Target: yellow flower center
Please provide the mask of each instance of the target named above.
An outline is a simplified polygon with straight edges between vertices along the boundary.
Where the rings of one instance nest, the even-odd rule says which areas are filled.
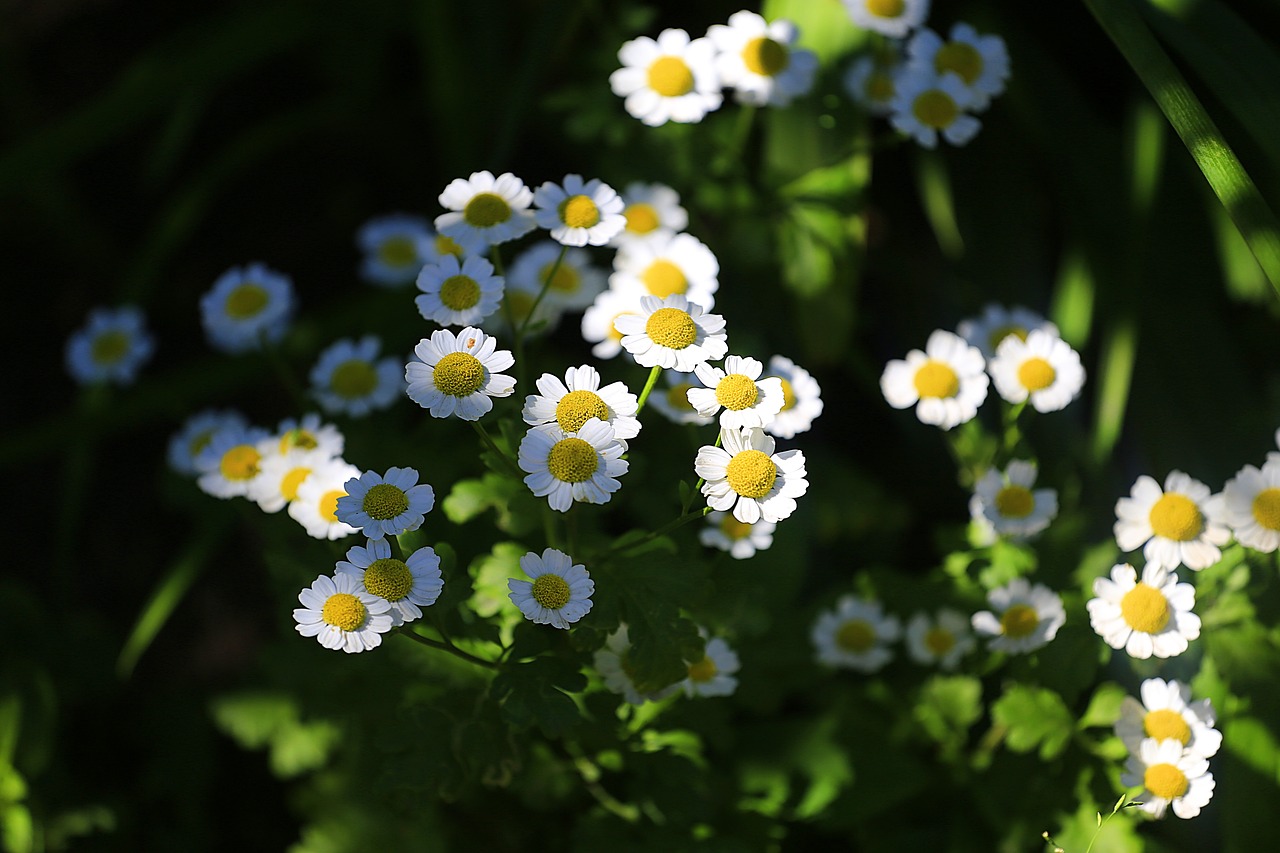
[[[506,221],[510,218],[512,210],[506,200],[499,195],[489,192],[483,192],[477,194],[468,201],[463,212],[464,221],[473,227],[482,228],[488,228]]]
[[[688,676],[691,681],[702,683],[712,680],[716,675],[718,670],[713,660],[708,656],[698,662],[688,665]]]
[[[645,331],[649,338],[659,345],[675,350],[683,349],[693,344],[697,338],[697,324],[687,312],[675,308],[663,307],[652,313],[646,322]]]
[[[1170,620],[1170,611],[1168,601],[1160,590],[1144,583],[1138,583],[1135,587],[1124,595],[1120,604],[1122,617],[1131,628],[1142,633],[1154,634],[1164,630]]]
[[[362,503],[362,510],[374,520],[384,521],[393,519],[409,509],[409,501],[406,493],[398,487],[389,483],[383,483],[372,486],[366,493]]]
[[[951,632],[943,628],[935,626],[929,629],[924,636],[924,646],[934,655],[940,657],[949,652],[955,645],[955,637]]]
[[[252,479],[258,475],[260,468],[261,455],[256,448],[250,445],[237,445],[226,451],[223,455],[220,462],[220,470],[224,478],[230,481],[240,481]]]
[[[281,494],[287,501],[291,502],[296,500],[298,496],[298,488],[311,473],[311,469],[307,467],[298,467],[289,471],[282,479],[280,488]]]
[[[757,37],[748,42],[743,49],[741,55],[746,68],[753,73],[762,76],[773,76],[786,68],[789,63],[789,54],[785,47],[776,41],[766,37]]]
[[[749,536],[753,525],[737,520],[731,513],[726,513],[721,520],[719,524],[720,531],[728,538],[733,541],[741,540]]]
[[[433,382],[438,391],[444,394],[457,397],[466,397],[477,392],[484,384],[486,371],[482,363],[473,355],[463,352],[454,352],[446,355],[438,361],[433,374]]]
[[[648,87],[663,97],[679,97],[692,91],[694,87],[694,77],[691,69],[683,59],[673,56],[662,56],[649,66],[647,74]]]
[[[1144,785],[1154,796],[1168,800],[1173,800],[1184,795],[1189,790],[1189,782],[1184,773],[1175,766],[1168,764],[1156,764],[1147,768],[1144,773]]]
[[[610,322],[609,329],[607,337],[612,340],[620,342],[624,335],[616,328],[616,319],[621,316],[633,314],[635,312],[620,312],[614,315]]]
[[[563,293],[576,293],[580,288],[581,283],[578,271],[567,263],[562,262],[556,271],[554,277],[551,277],[548,285],[551,290]],[[538,277],[541,282],[547,282],[555,263],[551,263],[542,267]]]
[[[1155,535],[1175,541],[1190,541],[1198,537],[1203,529],[1203,516],[1194,501],[1184,495],[1175,493],[1166,493],[1153,505],[1149,515],[1149,522]]]
[[[669,404],[674,410],[681,411],[693,411],[693,406],[688,402],[687,392],[694,386],[690,383],[678,383],[670,388],[666,393],[666,398]]]
[[[715,391],[716,400],[728,410],[738,411],[747,409],[756,404],[758,397],[758,390],[755,382],[745,375],[741,374],[727,374],[717,385]]]
[[[649,293],[660,298],[664,298],[673,294],[684,294],[688,288],[688,281],[683,271],[676,263],[663,259],[659,259],[650,264],[640,276]]]
[[[452,238],[442,234],[438,234],[435,238],[435,248],[438,254],[443,255],[452,255],[456,257],[461,258],[464,252],[461,246]]]
[[[129,351],[130,338],[127,333],[119,330],[111,330],[102,333],[95,337],[91,345],[91,357],[94,362],[100,364],[113,364],[121,360]]]
[[[481,289],[478,283],[471,277],[464,275],[456,275],[445,279],[440,288],[440,299],[444,306],[452,310],[459,311],[474,307],[479,302],[481,295]]]
[[[859,653],[866,652],[874,646],[876,638],[875,630],[869,623],[863,620],[856,619],[845,622],[836,632],[835,639],[836,643],[840,648],[850,652]]]
[[[925,91],[916,97],[912,105],[912,113],[921,124],[936,129],[944,129],[950,126],[959,116],[959,109],[954,100],[946,93],[937,89],[931,89]]]
[[[566,225],[572,228],[581,228],[588,229],[596,225],[600,220],[600,211],[593,199],[588,196],[581,194],[570,196],[561,202],[558,207],[558,212],[561,219]]]
[[[1252,503],[1252,513],[1256,521],[1262,526],[1268,529],[1280,531],[1280,488],[1269,488],[1261,491],[1256,495]]]
[[[395,235],[384,240],[378,248],[377,255],[380,261],[390,267],[404,267],[412,265],[418,260],[416,245],[411,238],[401,235]]]
[[[1035,609],[1029,605],[1021,603],[1011,605],[1002,613],[1000,621],[1003,634],[1013,638],[1021,638],[1029,636],[1035,632],[1040,620]]]
[[[1056,371],[1045,359],[1038,357],[1032,357],[1024,361],[1018,368],[1018,381],[1030,392],[1042,390],[1052,385],[1056,378]]]
[[[864,92],[867,99],[873,103],[884,103],[892,100],[897,92],[892,74],[884,70],[874,70],[868,76],[864,85]]]
[[[307,430],[300,428],[294,428],[283,433],[279,444],[279,451],[282,455],[289,450],[295,448],[307,450],[315,449],[319,443],[314,434]]]
[[[737,453],[726,466],[726,478],[731,488],[740,495],[748,498],[759,499],[764,497],[771,491],[777,476],[777,467],[768,455],[761,451],[753,449],[749,449]]]
[[[626,220],[626,230],[638,234],[647,234],[658,228],[661,223],[656,209],[650,204],[639,202],[627,206],[624,210],[624,216]]]
[[[981,75],[984,65],[980,52],[967,42],[953,41],[942,46],[935,55],[934,66],[939,75],[948,72],[953,72],[959,75],[966,85],[972,86]]]
[[[919,397],[924,398],[948,398],[956,396],[960,389],[960,383],[958,375],[949,365],[944,362],[936,360],[929,360],[917,370],[914,379],[914,384]]]
[[[324,622],[345,631],[353,631],[357,629],[364,623],[367,613],[365,605],[354,595],[347,593],[336,593],[328,597],[322,608],[321,617]]]
[[[1146,736],[1159,740],[1172,739],[1179,740],[1185,747],[1190,741],[1192,732],[1190,727],[1180,713],[1167,709],[1148,712],[1144,717],[1143,725]]]
[[[364,586],[371,594],[392,602],[403,600],[411,591],[413,584],[413,576],[406,563],[395,558],[382,558],[374,561],[365,571],[363,577]]]
[[[550,610],[559,610],[569,603],[571,596],[571,590],[566,581],[558,575],[551,573],[546,573],[536,578],[532,583],[531,595],[538,604]]]
[[[1024,518],[1030,515],[1035,507],[1034,497],[1030,491],[1024,487],[1016,485],[1007,485],[998,492],[995,498],[996,509],[1004,518]]]
[[[783,402],[782,411],[787,411],[793,408],[797,401],[793,385],[786,378],[780,378],[783,395]]]
[[[603,421],[608,421],[609,409],[599,395],[589,390],[575,390],[562,397],[556,408],[556,420],[560,427],[567,432],[577,432],[591,418],[597,418]]]
[[[331,374],[330,387],[335,394],[346,399],[358,399],[370,395],[378,385],[378,376],[373,365],[363,359],[352,359],[339,364]]]
[[[877,17],[894,19],[900,17],[904,14],[906,6],[905,0],[867,0],[865,9],[871,14]]]
[[[567,437],[554,444],[548,455],[548,471],[561,482],[577,483],[589,480],[599,466],[599,455],[596,450],[588,441],[575,437]]]
[[[1023,327],[1017,326],[1003,326],[997,328],[991,332],[988,338],[988,342],[991,350],[995,351],[999,345],[1008,336],[1013,335],[1025,342],[1029,334],[1028,330]]]
[[[325,492],[319,499],[317,508],[319,516],[329,524],[333,524],[337,523],[337,503],[340,498],[348,495],[344,490],[338,489]]]
[[[225,310],[228,316],[235,320],[246,320],[260,313],[266,306],[269,300],[266,290],[261,285],[250,283],[245,283],[234,289],[228,296],[225,303]]]

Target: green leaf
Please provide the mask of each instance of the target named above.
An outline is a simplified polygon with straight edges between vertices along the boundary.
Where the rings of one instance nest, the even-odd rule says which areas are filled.
[[[1126,691],[1119,685],[1109,682],[1100,685],[1095,691],[1087,708],[1077,723],[1078,727],[1082,729],[1092,727],[1112,727],[1119,717],[1122,702],[1127,695]]]
[[[924,685],[913,711],[913,716],[931,738],[946,747],[957,748],[965,741],[969,729],[982,715],[982,687],[979,679],[968,676],[934,676]]]
[[[217,697],[212,704],[212,711],[215,722],[222,730],[246,748],[257,749],[267,746],[276,735],[286,727],[296,723],[298,716],[296,704],[292,698],[283,694],[259,693],[244,693]]]
[[[292,723],[283,727],[272,740],[269,756],[269,762],[273,770],[279,778],[291,778],[324,766],[337,743],[342,731],[331,722],[322,720],[309,723]]]
[[[1005,741],[1010,749],[1019,752],[1029,752],[1038,748],[1040,759],[1048,760],[1060,754],[1069,742],[1075,727],[1075,720],[1059,695],[1051,690],[1023,685],[1012,685],[992,707],[992,715],[995,721],[1006,729]]]
[[[511,542],[500,542],[494,545],[490,553],[478,556],[470,566],[474,592],[467,606],[481,617],[487,618],[501,613],[512,617],[508,583],[509,579],[528,579],[520,566],[519,560],[529,551],[522,545]],[[513,616],[520,617],[518,611]]]
[[[524,485],[508,476],[491,472],[478,479],[465,479],[457,482],[442,503],[442,508],[449,520],[456,524],[463,524],[476,518],[489,509],[495,510],[497,515],[496,523],[499,528],[509,534],[519,536],[534,528],[534,521],[528,514],[517,510],[521,498],[528,496],[528,490]]]

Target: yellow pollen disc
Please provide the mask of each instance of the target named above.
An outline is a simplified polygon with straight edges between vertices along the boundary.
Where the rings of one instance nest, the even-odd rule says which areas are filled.
[[[390,267],[405,267],[413,265],[418,259],[416,244],[411,238],[399,235],[386,238],[378,248],[377,254],[380,261]]]
[[[1142,633],[1155,634],[1165,629],[1170,619],[1170,611],[1168,601],[1160,590],[1144,583],[1138,583],[1135,587],[1124,595],[1120,604],[1122,617],[1131,628]]]
[[[362,502],[362,510],[374,520],[392,520],[409,509],[409,501],[405,492],[397,486],[387,483],[373,485],[366,494]]]
[[[557,442],[550,450],[548,456],[548,471],[561,482],[576,483],[588,481],[599,467],[599,455],[593,446],[585,440],[574,437],[567,437]]]
[[[359,628],[365,620],[367,613],[365,605],[354,595],[346,593],[336,593],[328,597],[322,608],[321,617],[324,622],[345,631],[353,631]]]
[[[981,75],[984,65],[980,52],[967,42],[953,41],[942,46],[935,55],[934,66],[939,75],[948,72],[953,72],[959,75],[966,85],[972,86]]]
[[[1030,392],[1040,391],[1052,385],[1056,378],[1056,371],[1045,359],[1038,357],[1032,357],[1023,362],[1018,369],[1018,382]]]
[[[757,37],[748,42],[742,51],[742,59],[747,69],[753,73],[763,76],[774,76],[786,68],[789,63],[789,55],[786,48],[773,39],[762,37]]]
[[[1198,537],[1203,529],[1203,517],[1195,502],[1184,495],[1174,493],[1166,493],[1153,505],[1149,515],[1149,522],[1155,535],[1176,541],[1189,541]]]
[[[645,203],[634,203],[624,208],[624,216],[626,220],[626,231],[638,234],[647,234],[657,229],[661,223],[657,211],[652,205]]]
[[[716,400],[728,410],[739,411],[749,408],[757,402],[758,396],[758,390],[755,382],[745,375],[741,374],[727,374],[717,385],[715,391]]]
[[[740,495],[748,498],[759,499],[765,497],[773,487],[777,476],[777,467],[768,455],[761,451],[749,448],[734,455],[726,466],[726,478],[731,488]]]
[[[989,334],[988,342],[991,350],[995,351],[999,345],[1007,337],[1011,335],[1015,336],[1020,340],[1025,342],[1028,336],[1029,332],[1026,328],[1018,326],[1004,326],[996,329]]]
[[[342,490],[332,490],[325,493],[320,497],[317,508],[319,516],[328,523],[332,524],[338,521],[336,513],[337,503],[340,498],[348,494]]]
[[[1266,529],[1280,531],[1280,488],[1269,488],[1261,491],[1257,494],[1252,503],[1252,513],[1256,521]]]
[[[1192,732],[1190,727],[1184,718],[1177,712],[1167,709],[1162,709],[1146,713],[1143,722],[1145,736],[1159,740],[1170,739],[1179,740],[1185,747],[1190,741]]]
[[[301,484],[311,474],[311,469],[306,467],[297,467],[288,472],[281,481],[280,491],[282,496],[289,502],[295,501],[298,496],[298,489]]]
[[[955,646],[955,638],[951,632],[941,627],[933,627],[928,630],[923,638],[925,647],[936,656],[943,656]]]
[[[129,351],[130,338],[127,333],[117,330],[111,330],[98,335],[91,344],[91,359],[98,364],[113,364],[121,360]]]
[[[662,298],[675,294],[683,294],[687,292],[688,286],[688,281],[683,271],[676,263],[663,259],[659,259],[650,264],[640,276],[650,294]]]
[[[316,449],[319,443],[313,433],[300,428],[286,431],[281,437],[278,451],[282,454],[293,448],[308,450]]]
[[[646,322],[645,331],[649,338],[657,344],[675,350],[683,349],[695,343],[697,336],[697,324],[687,312],[675,308],[663,307],[654,312]]]
[[[245,320],[255,316],[265,308],[269,300],[266,290],[258,284],[247,283],[239,286],[232,291],[227,298],[224,307],[228,316],[236,320]]]
[[[793,385],[786,378],[780,378],[783,395],[783,406],[781,411],[787,411],[793,408],[797,401],[795,394]]]
[[[694,77],[691,69],[683,59],[673,56],[662,56],[649,66],[647,74],[648,87],[663,97],[678,97],[689,93],[694,87]]]
[[[714,678],[718,671],[714,662],[709,656],[703,658],[701,661],[688,665],[688,676],[691,681],[702,683],[708,682]]]
[[[474,307],[480,301],[481,289],[479,285],[473,278],[463,275],[455,275],[445,279],[440,288],[440,299],[444,306],[452,310],[459,311]]]
[[[447,395],[458,397],[466,397],[479,391],[484,384],[486,372],[482,363],[473,355],[463,352],[454,352],[446,355],[438,361],[433,374],[433,383],[437,390]]]
[[[677,411],[693,411],[693,406],[688,402],[687,392],[694,386],[689,383],[678,383],[670,388],[666,393],[666,398],[669,404]]]
[[[931,89],[925,91],[916,97],[912,105],[912,112],[916,119],[922,124],[937,130],[944,129],[950,126],[959,117],[959,110],[954,100],[943,91],[936,89]]]
[[[867,11],[874,16],[891,19],[900,17],[904,14],[906,6],[905,0],[867,0],[866,7]]]
[[[330,376],[330,389],[339,396],[348,399],[358,399],[369,395],[376,389],[378,382],[377,372],[372,364],[361,359],[352,359],[338,365]]]
[[[865,96],[873,103],[883,103],[892,100],[896,94],[896,90],[893,77],[890,73],[880,70],[875,70],[867,77],[864,87]]]
[[[558,575],[551,573],[546,573],[536,578],[532,583],[531,595],[538,604],[550,610],[559,610],[568,604],[571,598],[571,590],[566,581]]]
[[[364,586],[371,594],[392,602],[403,600],[412,589],[413,577],[406,563],[393,557],[374,560],[365,571],[363,577]]]
[[[560,203],[558,207],[558,212],[561,219],[566,225],[572,228],[581,228],[588,229],[596,225],[601,219],[599,209],[591,197],[580,194],[570,196]]]
[[[997,511],[1005,518],[1024,518],[1030,515],[1035,507],[1034,497],[1030,491],[1024,487],[1016,485],[1008,485],[1001,489],[994,498]]]
[[[576,293],[580,288],[581,283],[579,272],[568,264],[562,262],[548,285],[551,290],[563,293]],[[554,263],[543,266],[538,276],[539,281],[547,282]]]
[[[442,234],[438,234],[435,238],[435,248],[438,254],[443,255],[452,255],[456,257],[461,258],[464,252],[461,246],[452,238]]]
[[[482,228],[488,228],[506,221],[511,217],[511,208],[505,199],[494,193],[485,192],[475,195],[466,205],[463,212],[464,220],[473,227]]]
[[[753,525],[737,520],[731,513],[726,513],[720,522],[719,527],[721,532],[728,538],[733,541],[741,540],[749,536]]]
[[[558,403],[556,409],[556,420],[560,427],[567,432],[577,432],[591,418],[597,418],[603,421],[608,421],[609,409],[600,396],[590,390],[577,390],[567,393]]]
[[[1155,796],[1169,801],[1185,795],[1189,788],[1189,782],[1185,774],[1174,765],[1166,764],[1157,764],[1147,768],[1144,773],[1144,786]]]
[[[924,398],[948,398],[956,396],[959,392],[960,386],[959,378],[955,371],[946,363],[935,360],[929,360],[917,370],[914,379],[914,385],[919,397]]]
[[[1000,621],[1003,634],[1013,638],[1021,638],[1029,636],[1034,633],[1040,621],[1036,610],[1029,605],[1020,603],[1012,605],[1002,613]]]
[[[854,619],[846,622],[837,630],[835,637],[836,644],[842,649],[850,652],[859,653],[866,652],[874,646],[876,637],[873,627],[867,621]]]
[[[220,462],[220,470],[224,478],[230,481],[240,481],[253,479],[260,471],[261,454],[252,445],[238,445],[231,448],[224,453]]]

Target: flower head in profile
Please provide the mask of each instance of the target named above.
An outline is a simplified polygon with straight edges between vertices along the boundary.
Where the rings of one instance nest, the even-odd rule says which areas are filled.
[[[86,325],[71,336],[66,344],[65,361],[67,369],[74,379],[84,384],[107,382],[125,385],[133,382],[137,372],[150,358],[154,350],[154,340],[147,330],[142,312],[135,307],[128,306],[117,309],[96,309],[90,313]]]
[[[294,309],[294,293],[291,279],[258,262],[243,268],[234,267],[218,278],[211,289],[201,297],[200,306],[202,323],[210,343],[216,348],[229,353],[239,353],[258,349],[265,343],[274,343],[284,336]]]
[[[776,437],[789,439],[810,429],[813,422],[823,411],[822,391],[818,383],[809,372],[786,357],[775,355],[770,358],[764,375],[780,378],[783,396],[783,406],[777,415],[764,426],[765,430]]]
[[[534,192],[535,219],[539,227],[549,230],[553,241],[568,246],[604,246],[625,228],[626,222],[622,212],[625,204],[613,188],[597,179],[586,181],[578,174],[565,175],[563,183],[546,182]]]
[[[380,357],[382,343],[378,338],[370,335],[355,339],[340,339],[321,352],[309,375],[312,395],[326,412],[360,417],[391,406],[404,390],[402,361],[393,356]]]
[[[889,120],[893,127],[925,148],[934,149],[940,136],[953,146],[962,146],[969,142],[981,129],[981,122],[969,112],[974,107],[974,95],[954,72],[940,75],[906,65],[895,80],[895,98]]]
[[[1003,92],[1010,72],[1009,56],[1003,39],[997,35],[981,35],[968,23],[955,23],[946,41],[931,29],[921,28],[907,41],[906,50],[909,64],[925,71],[940,75],[951,73],[959,77],[972,96],[972,109],[983,110],[988,106],[989,100]]]
[[[370,219],[357,231],[356,242],[364,255],[360,267],[360,277],[371,284],[386,287],[401,287],[412,282],[423,264],[435,258],[433,241],[435,236],[423,217],[403,214],[391,214]]]
[[[446,255],[436,262],[422,266],[416,278],[417,289],[422,293],[413,300],[423,318],[444,326],[468,326],[476,324],[497,310],[504,294],[504,282],[502,277],[494,275],[494,268],[488,260],[478,256],[471,256],[461,260],[451,255]]]
[[[444,329],[433,332],[430,338],[421,340],[414,350],[416,360],[405,365],[405,377],[408,396],[422,407],[428,409],[433,417],[444,418],[454,415],[463,420],[475,421],[493,409],[492,397],[508,397],[514,392],[515,378],[497,372],[514,366],[514,359],[509,351],[497,349],[497,340],[474,327],[466,327],[457,333]]]
[[[843,0],[844,5],[856,26],[896,39],[905,38],[911,30],[922,25],[928,16],[930,4],[929,0]]]
[[[880,381],[881,392],[892,407],[901,410],[915,405],[917,416],[922,423],[932,424],[948,430],[973,418],[987,394],[989,382],[981,352],[953,333],[936,329],[929,337],[924,351],[911,350],[904,360],[892,360],[887,364]]]
[[[803,495],[808,488],[804,454],[798,449],[775,452],[775,441],[760,428],[732,429],[721,428],[721,447],[703,446],[698,452],[695,462],[695,472],[705,481],[701,490],[712,510],[730,511],[738,521],[750,524],[760,521],[778,522],[790,516],[796,506],[795,498]]]
[[[679,193],[668,185],[657,183],[630,183],[623,192],[625,228],[611,240],[611,245],[620,246],[634,242],[642,242],[658,236],[667,236],[684,231],[688,224],[688,212],[681,206]]]
[[[1155,818],[1162,818],[1171,806],[1175,816],[1186,819],[1197,816],[1212,797],[1216,781],[1208,770],[1208,760],[1193,752],[1185,750],[1179,740],[1147,738],[1142,740],[1136,753],[1129,756],[1120,784],[1131,787],[1141,786],[1145,789],[1140,798],[1142,811]]]
[[[795,47],[800,32],[791,21],[776,20],[771,23],[758,14],[745,10],[730,15],[727,25],[712,25],[707,34],[717,48],[716,65],[722,84],[735,89],[735,98],[738,102],[758,106],[786,106],[795,98],[809,93],[818,65],[818,58],[814,52]]]
[[[594,667],[602,677],[606,688],[611,692],[622,695],[625,701],[633,705],[640,705],[650,701],[656,702],[665,699],[680,689],[680,683],[664,684],[653,684],[643,681],[637,681],[636,670],[630,658],[632,645],[628,635],[628,627],[624,624],[607,638],[604,646],[596,651],[593,656]]]
[[[529,473],[523,480],[536,497],[546,497],[552,509],[565,513],[575,502],[601,504],[608,502],[621,485],[617,478],[628,472],[629,462],[621,458],[626,448],[616,439],[613,426],[594,416],[587,419],[577,431],[568,432],[555,423],[531,428],[521,442],[518,452],[519,468]]]
[[[715,45],[707,38],[690,39],[688,33],[680,29],[665,29],[654,39],[643,36],[624,43],[617,56],[624,66],[611,73],[609,80],[613,93],[624,98],[625,111],[650,126],[659,126],[670,120],[680,123],[699,122],[709,112],[719,108],[722,102],[721,85],[715,66]]]
[[[1058,327],[1039,314],[1022,306],[1008,308],[997,303],[987,303],[979,316],[962,320],[957,327],[957,333],[973,346],[977,347],[987,359],[993,358],[1000,344],[1010,335],[1025,341],[1033,330],[1040,330],[1053,337],[1059,337]]]
[[[1146,565],[1139,582],[1135,569],[1127,563],[1113,566],[1110,579],[1097,577],[1093,584],[1094,598],[1087,603],[1091,626],[1112,648],[1125,650],[1130,656],[1138,659],[1175,657],[1187,649],[1189,641],[1200,636],[1201,619],[1191,612],[1194,605],[1194,588],[1188,583],[1178,583],[1177,574],[1160,565]]]
[[[1222,496],[1224,504],[1224,521],[1231,529],[1237,541],[1249,548],[1266,553],[1273,552],[1280,548],[1280,458],[1269,458],[1261,469],[1248,464],[1225,484]]]
[[[439,204],[450,211],[435,218],[435,227],[442,234],[452,239],[468,253],[478,254],[486,251],[488,247],[519,238],[536,227],[534,216],[529,208],[534,196],[520,178],[508,172],[496,177],[488,170],[471,173],[468,179],[454,179],[439,196]]]
[[[695,365],[694,372],[704,387],[689,389],[689,403],[704,417],[712,417],[718,413],[721,427],[727,429],[738,429],[751,427],[766,428],[783,408],[784,400],[781,378],[773,377],[761,378],[765,366],[756,359],[731,355],[725,358],[723,367],[716,367],[706,363]]]
[[[538,426],[554,423],[567,433],[576,433],[592,417],[602,420],[613,428],[615,438],[623,442],[639,434],[641,424],[636,415],[638,400],[621,381],[602,386],[599,372],[587,364],[566,369],[563,381],[552,374],[544,374],[535,382],[540,394],[527,396],[522,414],[527,425]]]
[[[1024,578],[1019,577],[988,593],[988,602],[992,609],[974,614],[970,622],[977,635],[991,638],[987,648],[993,651],[1001,651],[1013,654],[1026,653],[1040,648],[1052,641],[1066,619],[1061,597],[1044,585],[1032,585]]]
[[[688,697],[711,697],[732,695],[736,690],[738,681],[736,674],[740,668],[740,662],[738,656],[723,638],[706,639],[703,655],[701,659],[687,663],[688,676],[679,684]],[[705,632],[701,632],[705,638]]]
[[[864,673],[871,673],[880,669],[893,658],[893,653],[889,646],[901,637],[901,625],[898,617],[884,614],[880,603],[861,599],[851,595],[840,597],[834,610],[821,613],[811,629],[811,638],[817,650],[818,662],[834,667],[854,669]]]
[[[1190,686],[1177,681],[1152,678],[1143,681],[1140,687],[1141,700],[1127,695],[1121,703],[1120,716],[1115,725],[1116,734],[1133,754],[1139,754],[1143,739],[1152,738],[1158,741],[1175,740],[1186,750],[1207,759],[1216,754],[1221,747],[1222,734],[1214,728],[1215,714],[1209,698],[1192,703]]]
[[[429,484],[418,484],[418,472],[412,468],[390,467],[383,476],[374,471],[366,471],[344,483],[346,494],[338,499],[335,512],[339,519],[353,527],[362,528],[366,536],[372,539],[393,536],[418,529],[434,505],[434,490]]]
[[[1142,546],[1146,563],[1166,566],[1171,569],[1184,565],[1197,572],[1221,560],[1220,546],[1228,542],[1231,534],[1226,524],[1224,499],[1221,494],[1211,496],[1209,487],[1176,469],[1168,475],[1163,490],[1151,476],[1141,475],[1132,487],[1130,496],[1117,500],[1114,534],[1121,551],[1132,551]]]
[[[641,296],[639,312],[622,314],[615,318],[614,325],[623,335],[621,343],[641,367],[661,367],[687,373],[693,371],[695,365],[710,360],[718,360],[727,353],[727,336],[724,331],[725,323],[720,315],[706,313],[700,305],[691,302],[681,295],[674,294],[663,299],[651,296]]]
[[[1001,397],[1011,404],[1029,402],[1036,411],[1043,413],[1061,410],[1078,396],[1085,380],[1085,373],[1078,354],[1063,340],[1043,330],[1031,330],[1025,340],[1009,334],[998,346],[995,357],[989,363],[988,370]]]
[[[303,606],[293,611],[297,631],[303,636],[315,637],[324,648],[354,653],[358,653],[375,648],[381,644],[383,634],[394,626],[389,603],[363,590],[358,580],[350,575],[340,574],[333,577],[320,576],[311,585],[300,592],[298,599]]]
[[[337,562],[336,576],[350,576],[358,581],[361,590],[388,604],[393,625],[399,625],[422,618],[424,608],[435,603],[444,588],[439,557],[431,547],[419,548],[402,560],[393,556],[390,542],[384,538],[371,538],[362,546],[354,546],[347,551],[346,559]]]
[[[975,642],[971,632],[969,619],[955,610],[944,608],[932,616],[921,611],[913,615],[907,625],[905,640],[909,655],[917,663],[936,666],[947,671],[954,670],[962,658],[974,648]]]
[[[1029,538],[1044,530],[1058,513],[1057,491],[1050,489],[1033,489],[1038,474],[1035,463],[1023,460],[1011,460],[1003,472],[993,469],[986,472],[974,486],[981,513],[992,526],[995,533],[1016,540]]]
[[[592,608],[591,596],[595,587],[584,565],[577,564],[565,553],[553,548],[545,548],[541,555],[531,551],[520,558],[520,567],[531,580],[508,579],[509,598],[529,620],[536,624],[548,624],[561,629],[567,629],[586,615]]]
[[[728,552],[735,559],[748,559],[760,550],[765,550],[772,546],[776,523],[762,520],[750,524],[739,521],[730,512],[712,511],[706,517],[707,524],[699,533],[699,541],[705,546]]]

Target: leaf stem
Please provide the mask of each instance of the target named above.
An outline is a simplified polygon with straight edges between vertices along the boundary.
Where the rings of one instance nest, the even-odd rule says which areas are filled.
[[[473,655],[459,648],[446,640],[441,642],[418,634],[411,626],[401,626],[396,632],[426,646],[443,651],[479,666],[495,670],[500,670],[502,665],[497,662]]]

